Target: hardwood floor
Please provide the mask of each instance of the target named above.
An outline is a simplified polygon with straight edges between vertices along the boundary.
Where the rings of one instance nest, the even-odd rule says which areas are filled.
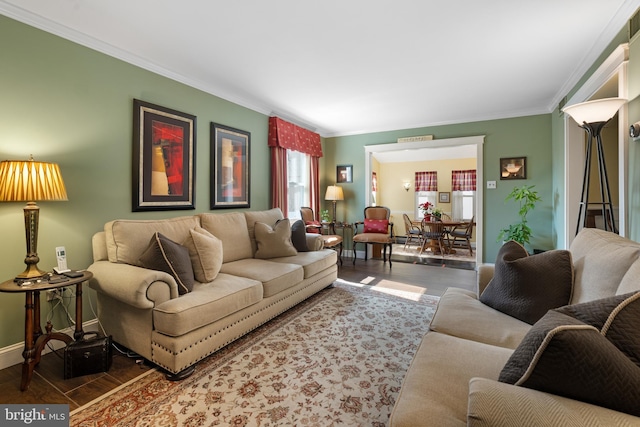
[[[114,351],[112,367],[107,373],[95,374],[63,380],[63,370],[62,349],[56,353],[52,352],[44,355],[35,370],[29,389],[24,392],[20,392],[21,364],[0,370],[0,387],[2,391],[1,403],[7,404],[12,403],[35,404],[49,403],[56,404],[69,404],[71,411],[93,400],[115,388],[133,379],[152,368],[139,358],[131,358]],[[358,259],[354,267],[350,258],[345,256],[343,265],[339,267],[338,277],[347,281],[371,285],[400,283],[424,288],[426,294],[440,296],[448,286],[458,287],[471,290],[475,288],[476,275],[475,271],[436,266],[398,262],[393,262],[393,267],[389,269],[389,264],[375,259],[364,260]]]

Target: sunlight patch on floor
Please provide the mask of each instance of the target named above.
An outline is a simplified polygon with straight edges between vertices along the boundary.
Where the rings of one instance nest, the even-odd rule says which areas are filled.
[[[387,280],[381,280],[376,284],[372,286],[368,284],[375,280],[375,277],[368,276],[359,283],[351,282],[341,279],[337,279],[336,282],[357,287],[363,287],[367,286],[371,290],[395,296],[414,301],[419,301],[427,293],[425,288]]]

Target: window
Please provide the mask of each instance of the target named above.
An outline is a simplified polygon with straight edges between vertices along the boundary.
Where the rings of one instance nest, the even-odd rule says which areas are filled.
[[[303,153],[291,150],[287,150],[287,166],[288,188],[288,218],[300,218],[300,208],[304,206],[309,206],[310,194],[309,171],[310,167],[309,162],[309,156]]]
[[[436,206],[437,191],[416,191],[416,198],[414,218],[417,220],[421,220],[424,216],[422,211],[421,211],[418,206],[428,201],[434,206]]]
[[[462,191],[462,219],[468,221],[472,219],[475,215],[475,211],[476,191]]]

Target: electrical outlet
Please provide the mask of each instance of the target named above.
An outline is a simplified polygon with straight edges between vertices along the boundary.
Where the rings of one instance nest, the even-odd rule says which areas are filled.
[[[487,181],[487,189],[496,189],[496,181]]]
[[[65,288],[57,288],[59,289],[48,290],[47,293],[47,301],[49,301],[62,300],[63,296],[63,293]]]

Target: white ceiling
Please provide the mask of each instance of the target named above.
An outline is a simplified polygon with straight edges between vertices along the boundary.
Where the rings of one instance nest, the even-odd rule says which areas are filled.
[[[187,84],[265,114],[277,115],[327,136],[344,135],[546,113],[551,111],[588,69],[640,5],[640,0],[459,0],[455,1],[419,0],[325,0],[320,2],[293,0],[214,1],[210,0],[0,0],[0,13]]]

